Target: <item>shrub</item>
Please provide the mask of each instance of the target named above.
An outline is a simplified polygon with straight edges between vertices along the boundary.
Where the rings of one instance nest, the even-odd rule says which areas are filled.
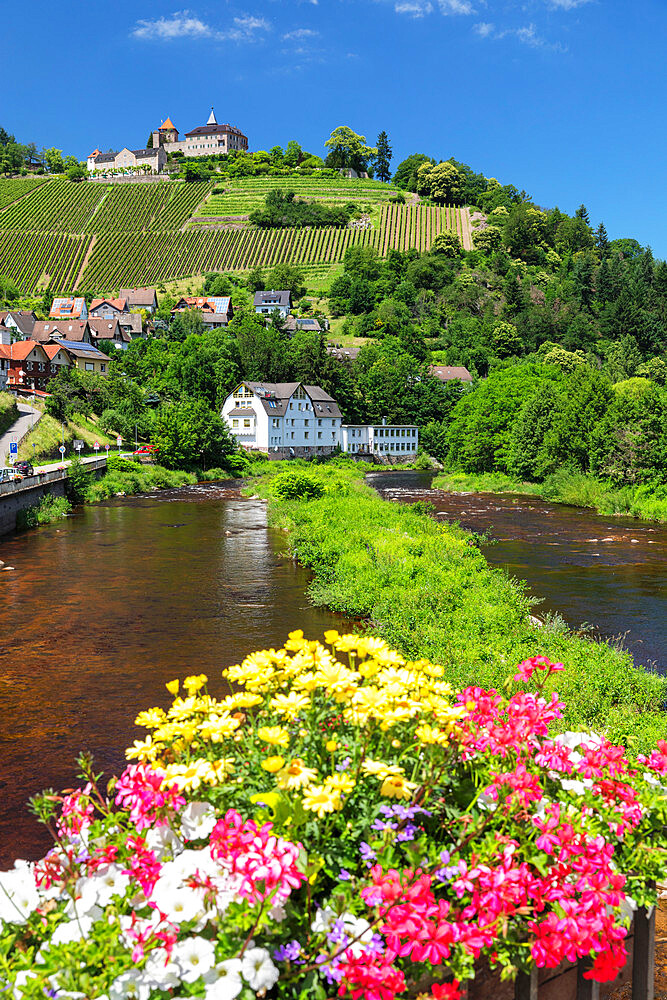
[[[17,530],[25,530],[56,521],[65,517],[72,511],[72,506],[66,498],[46,493],[38,504],[17,512]]]
[[[273,482],[272,487],[273,496],[281,500],[309,500],[316,499],[324,495],[325,489],[324,484],[319,480],[302,472],[294,471],[286,471],[278,475]]]

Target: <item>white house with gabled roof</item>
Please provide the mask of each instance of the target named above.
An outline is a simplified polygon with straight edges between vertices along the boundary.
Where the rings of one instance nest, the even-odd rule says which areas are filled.
[[[242,382],[226,399],[220,415],[227,423],[232,434],[243,448],[262,451],[280,457],[293,457],[317,454],[329,454],[340,446],[342,415],[337,402],[320,387],[305,385],[299,382],[279,383]]]

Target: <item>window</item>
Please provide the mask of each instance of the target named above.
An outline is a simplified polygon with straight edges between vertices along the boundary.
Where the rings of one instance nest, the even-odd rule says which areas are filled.
[[[250,428],[251,424],[251,422],[249,418],[245,418],[243,424],[244,428]]]
[[[232,423],[232,427],[234,428],[238,428],[239,424],[239,423],[238,419],[233,419]]]
[[[105,372],[106,370],[106,364],[101,364],[100,366],[100,370],[101,372]]]
[[[31,371],[33,367],[33,363],[31,362],[27,362],[26,365],[26,369],[30,371]]]
[[[322,425],[322,419],[318,419],[317,421],[317,425],[318,427]]]
[[[44,371],[45,369],[45,364],[40,362],[39,364],[38,362],[38,367],[39,371]]]
[[[304,435],[305,439],[308,439],[309,437],[309,432],[307,431],[305,431]]]
[[[85,370],[88,371],[94,371],[94,362],[85,362]]]
[[[321,439],[322,437],[322,432],[320,431],[318,431],[317,436],[318,439]]]

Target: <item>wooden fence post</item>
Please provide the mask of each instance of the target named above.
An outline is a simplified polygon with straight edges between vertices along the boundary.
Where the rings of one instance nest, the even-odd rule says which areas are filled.
[[[655,932],[656,908],[651,906],[650,911],[643,907],[636,911],[634,921],[634,938],[632,992],[633,1000],[654,1000],[655,994]]]
[[[515,985],[515,1000],[538,1000],[538,978],[537,969],[533,968],[530,973],[519,972],[516,978]]]
[[[577,991],[576,996],[577,1000],[599,1000],[599,982],[584,978],[584,974],[592,968],[593,963],[590,958],[579,959],[577,966]]]

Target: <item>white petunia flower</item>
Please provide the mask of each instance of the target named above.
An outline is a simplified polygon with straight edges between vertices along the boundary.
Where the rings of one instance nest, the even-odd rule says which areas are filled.
[[[315,933],[328,933],[333,927],[337,919],[335,911],[330,907],[318,908],[314,919],[311,924],[311,930]]]
[[[172,960],[178,968],[181,978],[184,982],[193,983],[201,976],[210,971],[215,964],[215,951],[214,944],[210,941],[198,936],[189,938],[176,944],[172,951]]]
[[[143,971],[152,989],[172,990],[180,984],[181,980],[178,968],[169,958],[166,949],[160,948],[151,951],[147,960]]]
[[[212,831],[216,823],[216,816],[214,808],[209,803],[199,802],[191,802],[180,812],[181,832],[188,840],[195,840],[207,838]]]
[[[117,865],[109,865],[99,869],[93,876],[79,879],[77,883],[77,893],[80,897],[80,908],[84,913],[90,911],[94,905],[106,907],[111,901],[114,894],[123,897],[130,884],[130,877]]]
[[[203,891],[161,879],[156,884],[150,899],[170,922],[179,925],[184,922],[195,920],[201,915],[204,909]]]
[[[23,924],[40,903],[40,896],[36,886],[32,870],[28,867],[21,866],[20,868],[0,873],[0,922]]]
[[[277,981],[280,974],[278,969],[271,960],[269,953],[265,948],[250,948],[245,954],[242,960],[242,974],[254,991],[269,990]]]
[[[234,1000],[243,988],[243,981],[241,977],[241,969],[242,963],[240,959],[231,959],[220,963],[204,977],[206,985],[205,1000]]]
[[[126,971],[116,978],[109,988],[109,1000],[148,1000],[151,992],[150,981],[143,971],[135,969]]]
[[[82,915],[77,918],[70,919],[59,924],[51,936],[50,945],[53,945],[78,942],[87,938],[91,932],[93,923],[93,919],[88,915]]]
[[[146,832],[145,837],[148,848],[153,851],[157,859],[161,862],[167,854],[171,855],[173,858],[180,854],[183,849],[182,842],[176,834],[168,825],[165,824],[158,827],[153,827]]]

